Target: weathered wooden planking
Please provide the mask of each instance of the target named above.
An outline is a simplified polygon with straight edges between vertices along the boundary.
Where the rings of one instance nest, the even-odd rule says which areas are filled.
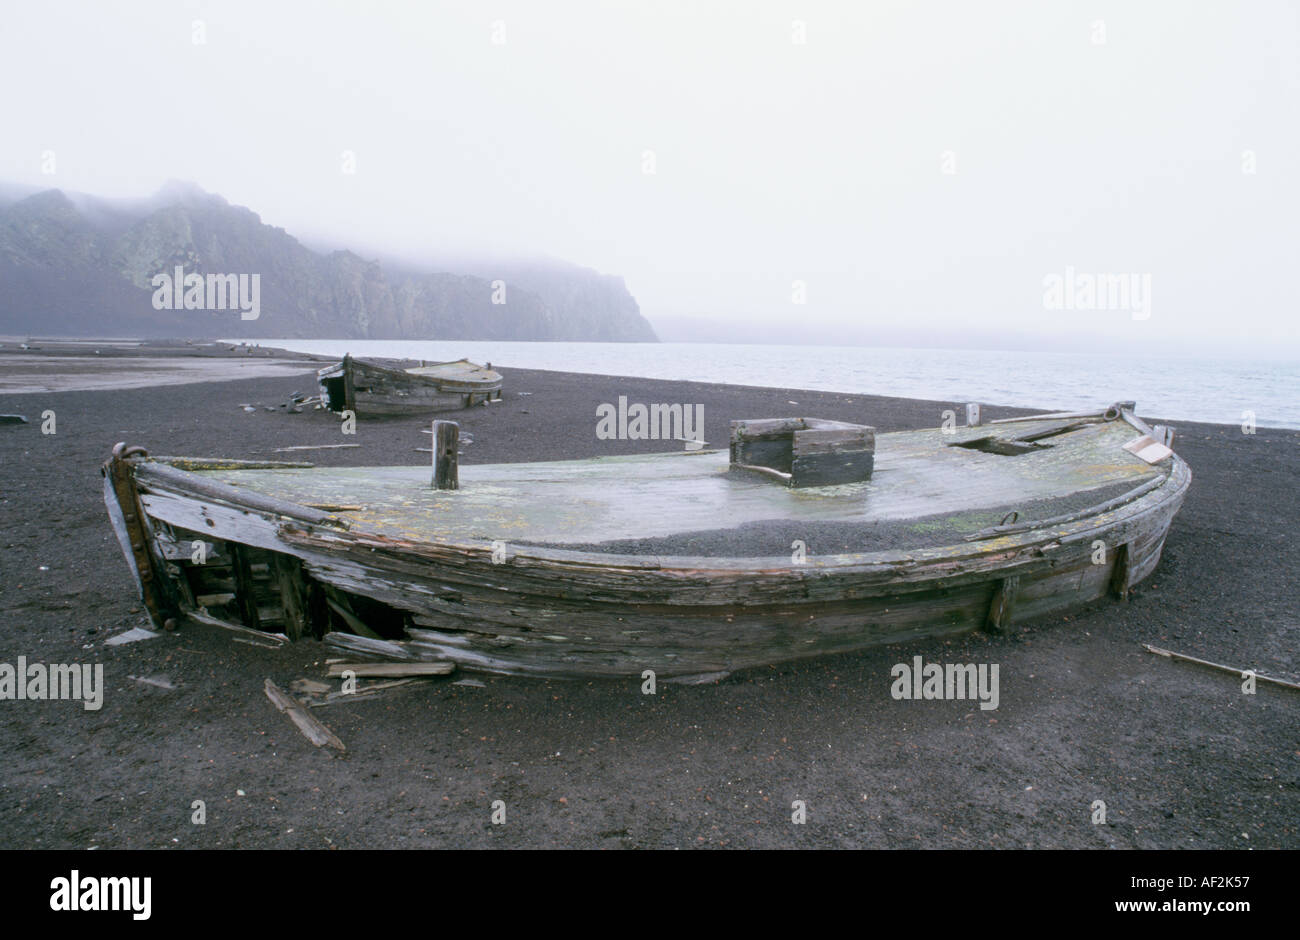
[[[346,528],[348,523],[344,520],[325,512],[308,508],[297,503],[263,495],[254,490],[236,490],[230,485],[215,479],[211,475],[187,472],[167,464],[146,462],[135,466],[133,477],[138,484],[166,489],[178,489],[184,493],[204,496],[236,505],[309,522]],[[244,471],[249,472],[301,472],[281,470],[277,471]]]
[[[340,739],[326,726],[308,712],[303,704],[291,696],[268,678],[264,683],[264,691],[269,700],[292,720],[296,727],[317,747],[328,746],[344,752],[346,748]]]
[[[296,641],[311,634],[312,630],[308,608],[308,602],[301,561],[293,556],[277,552],[273,557],[276,584],[282,608],[282,619],[285,634],[292,640]]]
[[[874,455],[869,449],[854,452],[828,452],[804,456],[795,452],[791,462],[791,484],[796,487],[827,486],[866,480],[873,474]]]
[[[999,627],[1078,606],[1104,596],[1118,576],[1133,585],[1154,569],[1170,522],[1191,480],[1181,459],[1156,470],[1110,452],[1132,431],[1099,422],[1073,427],[1030,422],[1006,429],[1014,440],[1028,435],[1065,443],[1066,462],[1083,463],[1085,480],[1117,472],[1142,482],[1124,497],[1032,530],[991,532],[986,539],[931,548],[819,556],[797,563],[791,557],[707,558],[607,555],[535,546],[514,546],[506,559],[493,559],[492,541],[388,534],[361,523],[346,531],[328,518],[310,522],[285,492],[257,493],[246,478],[225,480],[227,473],[301,477],[303,470],[143,474],[140,500],[158,532],[174,526],[179,541],[199,532],[219,543],[271,550],[291,560],[250,555],[244,580],[254,583],[252,621],[291,622],[293,598],[268,606],[262,596],[300,563],[306,620],[320,627],[330,615],[311,615],[330,601],[349,614],[348,596],[363,597],[405,614],[405,640],[330,633],[326,642],[390,660],[451,660],[473,668],[544,675],[634,675],[649,667],[667,676],[698,675],[920,636],[964,632],[990,623]],[[678,463],[653,463],[660,486],[680,491],[684,480],[722,476],[691,454]],[[559,467],[594,489],[606,484],[603,466],[568,461]],[[852,487],[830,487],[778,505],[825,507]],[[938,466],[949,466],[951,437],[916,442]],[[524,465],[521,480],[567,492],[544,465]],[[419,488],[388,508],[395,512],[423,505],[427,489]],[[1111,564],[1093,565],[1093,546],[1100,538],[1110,549]],[[459,508],[451,501],[436,517],[449,530]],[[977,460],[1038,461],[1040,454],[1010,458],[978,453]],[[339,620],[358,632],[371,632],[354,614]],[[754,486],[742,485],[729,491],[741,503]],[[1032,482],[1046,472],[1040,467],[1019,476]]]
[[[511,591],[525,587],[555,596],[582,599],[604,596],[648,603],[693,603],[697,597],[710,597],[723,604],[735,599],[757,603],[779,596],[820,597],[936,579],[949,583],[1053,563],[1053,544],[1089,543],[1100,537],[1116,545],[1150,526],[1167,525],[1190,478],[1182,462],[1168,484],[1170,492],[1153,491],[1130,504],[1105,513],[1043,530],[933,549],[811,557],[802,565],[785,556],[770,558],[662,558],[591,554],[533,547],[520,549],[501,565],[491,565],[492,544],[460,545],[431,542],[419,543],[360,533],[346,534],[277,520],[213,502],[190,501],[176,495],[150,494],[141,497],[149,512],[174,525],[296,555],[317,564],[336,564],[353,554],[361,578],[388,565],[397,571],[424,571],[434,562],[442,577],[474,587]],[[1164,518],[1148,523],[1144,515],[1160,511]]]
[[[448,675],[455,671],[455,663],[447,662],[426,661],[426,662],[380,663],[336,663],[329,665],[327,672],[330,677],[339,677],[350,671],[357,677],[377,677],[430,676]]]
[[[428,364],[403,370],[406,374],[434,381],[444,390],[480,393],[497,392],[502,388],[503,377],[492,369],[465,359],[461,360]]]
[[[351,652],[365,654],[390,659],[415,659],[403,645],[390,641],[373,639],[346,633],[332,632],[323,636],[323,642],[328,646]]]
[[[993,428],[959,429],[949,436],[938,430],[877,435],[873,478],[868,482],[803,490],[776,487],[756,474],[730,474],[727,453],[709,452],[613,457],[590,460],[460,467],[460,490],[432,491],[421,468],[328,468],[292,471],[215,471],[203,476],[286,502],[362,505],[365,509],[348,515],[349,523],[387,536],[417,540],[590,544],[633,536],[647,538],[674,535],[710,527],[718,519],[734,525],[773,519],[862,522],[908,519],[939,513],[960,514],[1027,501],[1065,497],[1127,481],[1137,484],[1168,476],[1168,466],[1151,467],[1121,448],[1131,433],[1119,422],[1090,424],[1052,439],[1052,446],[1027,456],[1007,457],[949,446],[976,432],[989,432]],[[1050,422],[1028,422],[999,428],[999,433],[1030,433],[1055,426]]]
[[[437,420],[433,422],[432,429],[433,444],[432,449],[432,460],[433,472],[432,485],[435,489],[446,490],[454,490],[459,488],[458,459],[459,435],[459,425],[452,421]]]
[[[389,659],[443,659],[490,671],[543,675],[635,675],[650,667],[666,677],[736,669],[751,665],[844,651],[923,636],[965,632],[981,626],[992,601],[998,579],[848,600],[797,604],[672,607],[620,603],[558,605],[554,599],[504,591],[498,596],[461,591],[454,603],[437,604],[437,573],[427,580],[358,569],[363,581],[344,576],[341,566],[309,566],[313,576],[323,577],[345,589],[360,589],[383,601],[413,610],[425,609],[418,621],[438,626],[440,630],[410,630],[411,641],[363,641],[361,637],[335,636],[330,641],[358,646]],[[1098,577],[1085,577],[1090,568],[1085,550],[1065,571],[1044,570],[1037,577],[1023,576],[1014,620],[1034,614],[1033,600],[1042,598],[1041,610],[1066,609],[1105,595],[1108,572],[1096,567]],[[513,619],[514,627],[489,623],[489,617]]]
[[[954,586],[912,585],[913,590],[848,600],[786,604],[678,607],[567,603],[515,593],[458,591],[454,602],[438,603],[436,578],[420,582],[418,577],[365,572],[372,595],[412,610],[426,609],[415,621],[438,629],[409,631],[413,640],[396,644],[413,656],[451,659],[471,668],[544,675],[632,675],[651,667],[666,676],[732,669],[767,662],[846,650],[921,636],[964,632],[982,626],[1000,579],[993,577]],[[1090,551],[1080,546],[1073,559],[1020,578],[1020,590],[1012,622],[1077,606],[1105,596],[1109,571],[1089,563]],[[313,573],[355,589],[364,585],[336,568],[313,568]]]
[[[792,487],[816,487],[861,482],[870,479],[873,469],[874,427],[808,418],[787,418],[733,421],[730,428],[730,464],[732,469],[762,473]]]
[[[231,543],[229,550],[232,561],[232,572],[236,586],[235,600],[240,612],[241,619],[245,625],[256,629],[262,626],[256,601],[248,557],[248,553],[253,550],[247,546]]]
[[[350,410],[363,415],[393,415],[463,408],[489,399],[500,397],[503,380],[498,373],[465,360],[404,370],[393,369],[345,356],[341,363],[321,369],[318,376],[323,403],[332,411]]]
[[[904,567],[861,565],[826,571],[659,569],[652,566],[624,569],[593,565],[557,564],[536,558],[492,566],[486,555],[475,560],[453,550],[426,555],[375,544],[342,544],[336,536],[318,532],[322,542],[282,527],[282,549],[309,557],[305,570],[314,579],[415,613],[470,622],[542,625],[560,620],[579,621],[586,618],[641,619],[643,610],[665,605],[680,609],[696,605],[724,617],[733,613],[727,608],[798,603],[814,610],[819,603],[875,597],[887,592],[900,597],[923,590],[955,588],[1013,573],[1040,573],[1061,566],[1074,556],[1076,564],[1086,565],[1093,539],[1081,540],[1068,556],[1065,547],[1037,546],[993,552],[985,551],[956,563],[940,560]],[[1124,520],[1087,534],[1121,539]],[[1173,510],[1144,524],[1166,527]]]
[[[997,582],[986,620],[986,628],[992,632],[1000,633],[1009,625],[1019,591],[1020,575],[1011,575]]]
[[[149,462],[164,464],[186,471],[194,471],[232,469],[308,469],[314,466],[311,462],[292,461],[246,460],[226,458],[211,458],[168,456],[155,456],[148,457]],[[356,445],[336,445],[352,447]]]

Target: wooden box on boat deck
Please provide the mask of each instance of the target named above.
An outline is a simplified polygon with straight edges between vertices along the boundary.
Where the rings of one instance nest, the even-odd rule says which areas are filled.
[[[874,427],[815,418],[780,418],[732,421],[730,427],[730,459],[732,469],[762,473],[791,487],[824,486],[870,480],[873,471],[875,438]]]

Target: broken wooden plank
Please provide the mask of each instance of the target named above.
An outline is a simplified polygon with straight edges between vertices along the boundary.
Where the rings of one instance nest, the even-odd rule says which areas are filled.
[[[311,707],[323,707],[344,702],[374,698],[382,692],[411,685],[419,682],[421,677],[412,677],[383,682],[378,682],[363,686],[358,686],[355,691],[345,692],[340,690],[330,691],[319,699],[309,703]]]
[[[327,745],[341,751],[347,750],[342,741],[326,726],[308,712],[303,705],[275,684],[271,679],[267,678],[264,683],[264,691],[270,701],[281,711],[288,715],[295,725],[315,746],[319,747]]]
[[[167,676],[142,676],[128,675],[128,678],[138,683],[170,691],[177,688]]]
[[[271,648],[278,648],[288,641],[288,637],[284,634],[256,630],[218,618],[202,610],[187,610],[184,615],[200,623],[221,628],[239,634],[255,644]]]
[[[250,460],[230,458],[210,458],[154,455],[149,457],[150,463],[162,463],[184,471],[198,471],[244,469],[310,469],[315,466],[308,462],[275,461],[267,460]]]
[[[1005,418],[992,420],[986,423],[992,425],[1029,422],[1033,421],[1079,419],[1114,420],[1119,417],[1118,411],[1111,408],[1098,411],[1056,412]]]
[[[1244,670],[1160,648],[1147,644],[1142,644],[1148,652],[1168,658],[1187,662],[1208,667],[1244,678],[1247,674],[1253,675],[1256,680],[1295,690],[1300,690],[1300,684],[1264,675],[1251,670]]]
[[[363,622],[351,609],[345,596],[328,585],[325,585],[325,597],[328,607],[341,617],[350,629],[359,636],[373,640],[381,640],[380,636]]]
[[[365,663],[338,663],[328,666],[328,676],[338,677],[349,671],[358,677],[389,677],[447,675],[454,671],[455,665],[449,661],[429,662]]]
[[[146,462],[135,468],[134,477],[147,485],[157,484],[183,495],[205,497],[241,507],[245,511],[250,509],[315,524],[347,529],[347,521],[301,505],[246,491],[162,463]]]
[[[323,641],[326,645],[345,650],[386,657],[390,659],[408,660],[416,658],[399,643],[339,632],[325,633]]]
[[[284,631],[291,641],[296,641],[311,632],[311,627],[302,568],[300,560],[288,555],[277,553],[273,555],[274,576],[280,598]]]
[[[253,579],[249,557],[250,548],[236,543],[232,543],[228,546],[232,564],[232,572],[236,587],[234,600],[244,625],[255,630],[259,628],[261,621],[256,600]]]
[[[343,443],[339,444],[298,445],[276,448],[272,451],[277,453],[321,449],[343,449],[358,448],[362,445],[354,443]]]
[[[1144,434],[1139,437],[1123,445],[1123,449],[1133,454],[1148,464],[1156,464],[1172,455],[1173,451],[1166,445],[1156,440],[1149,434]]]

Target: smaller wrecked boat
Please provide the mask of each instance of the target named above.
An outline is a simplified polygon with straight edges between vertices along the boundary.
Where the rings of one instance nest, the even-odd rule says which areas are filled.
[[[153,621],[169,629],[184,617],[262,637],[321,638],[331,647],[397,662],[449,662],[474,671],[559,677],[640,677],[645,669],[688,680],[766,664],[984,628],[998,632],[1110,598],[1120,600],[1152,573],[1192,479],[1188,465],[1171,449],[1173,429],[1145,424],[1126,401],[1096,412],[1047,414],[953,427],[876,434],[870,426],[804,417],[733,421],[729,449],[458,467],[456,423],[435,420],[432,466],[344,467],[159,456],[119,444],[104,469],[108,513]]]
[[[503,376],[489,367],[471,362],[467,359],[429,364],[407,369],[395,369],[356,359],[346,354],[341,362],[319,370],[318,377],[322,401],[329,410],[340,413],[346,411],[372,416],[417,414],[465,408],[502,397]]]

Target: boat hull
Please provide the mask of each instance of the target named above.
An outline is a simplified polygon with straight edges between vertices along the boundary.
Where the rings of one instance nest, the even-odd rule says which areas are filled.
[[[136,505],[122,507],[119,516],[139,508],[156,575],[140,581],[155,620],[197,612],[211,621],[216,597],[231,621],[294,638],[316,635],[341,648],[398,660],[450,660],[469,670],[554,677],[639,677],[647,669],[663,677],[692,678],[925,637],[953,635],[980,629],[999,631],[1110,599],[1122,600],[1157,567],[1170,525],[1190,486],[1191,471],[1175,454],[1163,479],[1145,487],[1136,499],[1050,525],[937,548],[808,558],[706,558],[611,555],[533,547],[507,551],[491,542],[447,544],[353,531],[327,511],[252,499],[234,488],[192,481],[197,475],[136,456],[105,466],[131,478]],[[212,547],[206,565],[186,561],[196,539]],[[348,632],[360,620],[380,626],[387,639]],[[121,486],[106,488],[106,500],[121,506]]]
[[[346,356],[342,361],[319,371],[319,384],[323,403],[330,410],[337,412],[351,411],[360,416],[396,416],[458,410],[501,398],[503,379],[499,374],[466,362],[446,363],[415,370],[392,369]]]

